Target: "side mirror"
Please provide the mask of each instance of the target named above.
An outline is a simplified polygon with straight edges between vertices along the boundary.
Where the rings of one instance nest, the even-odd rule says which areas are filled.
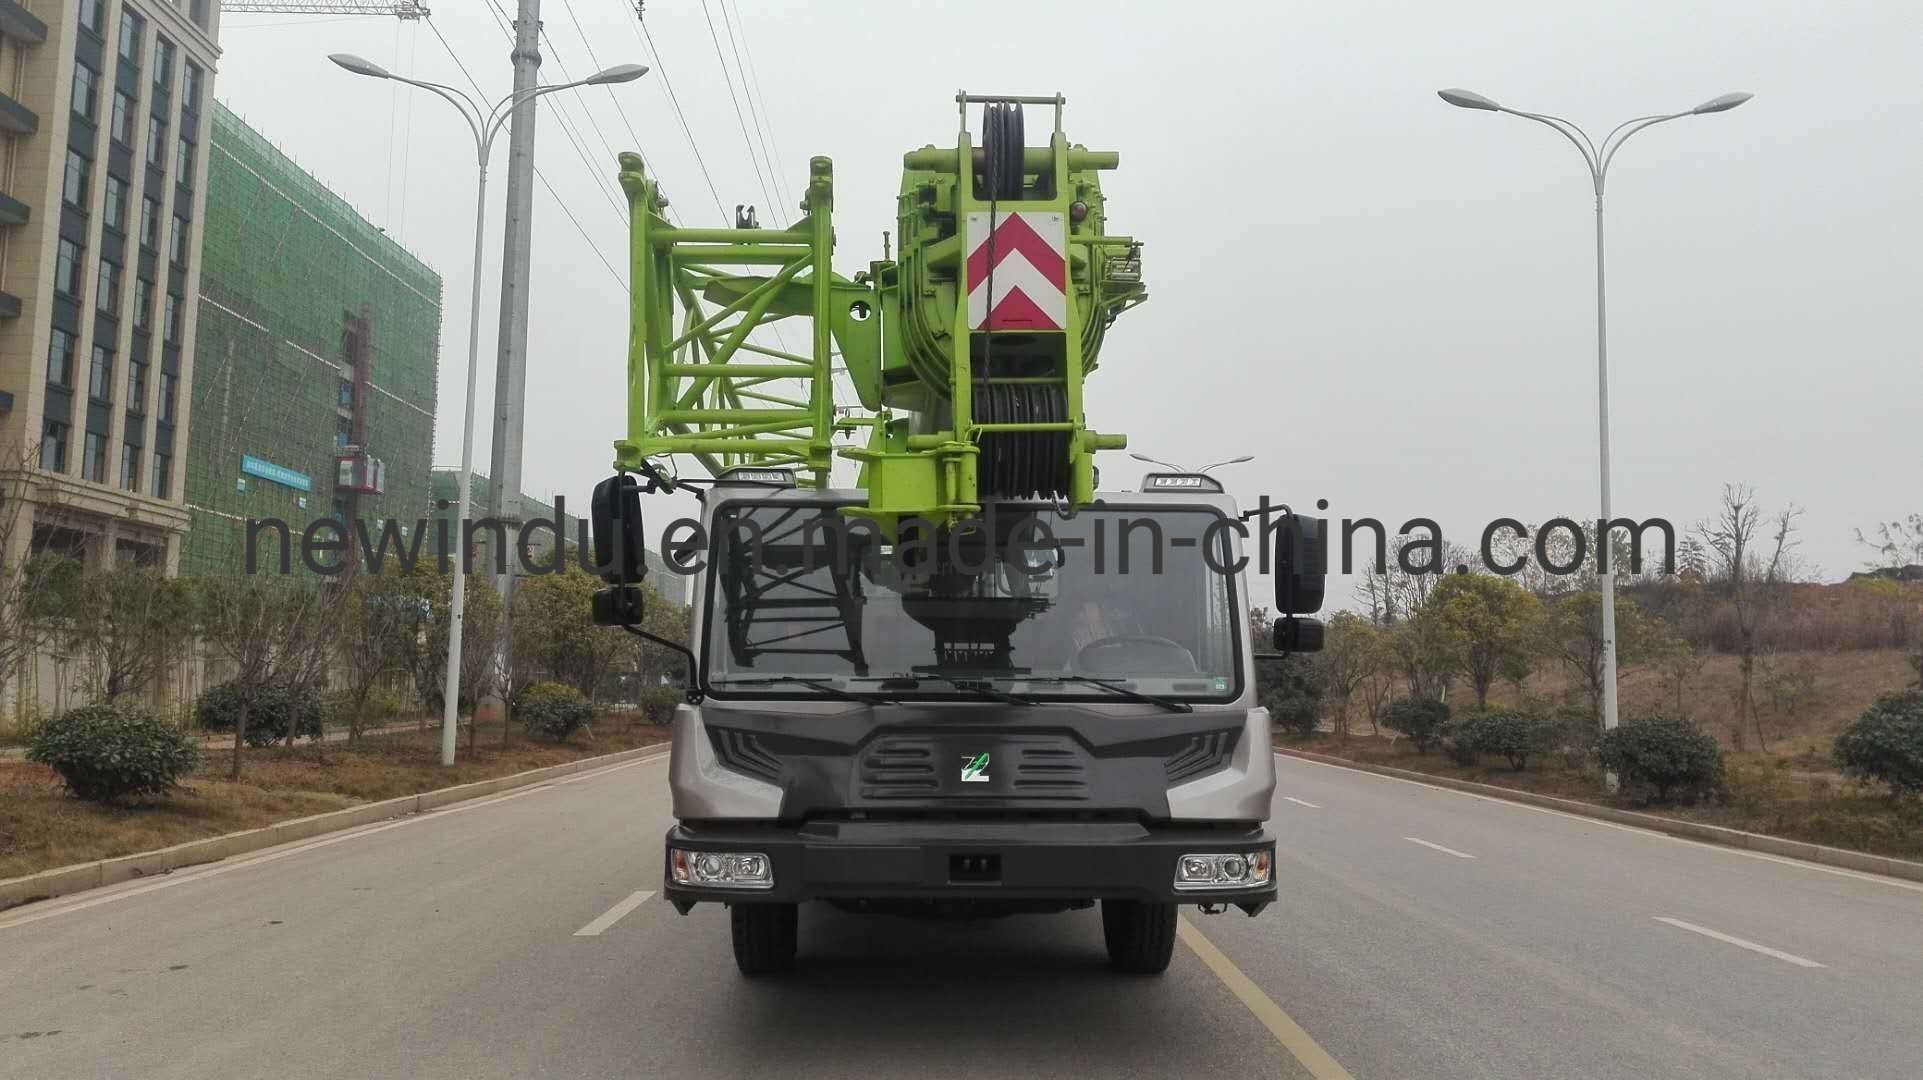
[[[1323,539],[1323,520],[1291,513],[1283,518],[1276,529],[1275,574],[1275,597],[1277,610],[1285,616],[1311,614],[1319,611],[1323,601],[1326,582],[1326,552]]]
[[[644,614],[643,592],[638,584],[645,576],[645,533],[641,512],[639,483],[629,474],[620,474],[598,483],[591,500],[591,521],[595,564],[610,587],[596,591],[592,599],[592,621],[601,626],[639,626]]]
[[[1304,653],[1322,651],[1325,628],[1320,620],[1309,618],[1301,619],[1290,617],[1275,621],[1273,628],[1273,646],[1275,651],[1285,653]]]
[[[617,585],[640,582],[645,576],[645,533],[640,505],[640,486],[634,477],[625,473],[608,478],[597,485],[591,501],[591,522],[595,564],[604,580]]]

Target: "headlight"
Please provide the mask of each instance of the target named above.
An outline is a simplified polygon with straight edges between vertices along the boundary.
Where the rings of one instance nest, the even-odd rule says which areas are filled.
[[[753,852],[706,852],[669,849],[670,875],[676,884],[720,888],[770,889],[773,885],[771,861],[766,854]]]
[[[1173,887],[1179,891],[1238,889],[1257,887],[1268,884],[1271,880],[1272,852],[1266,849],[1253,852],[1213,854],[1187,854],[1179,858]]]

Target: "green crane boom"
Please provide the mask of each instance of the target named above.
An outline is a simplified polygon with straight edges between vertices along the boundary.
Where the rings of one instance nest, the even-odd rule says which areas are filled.
[[[960,94],[960,132],[953,148],[926,147],[906,153],[898,211],[899,258],[876,261],[851,280],[833,273],[833,173],[828,158],[812,158],[799,221],[784,229],[762,228],[740,213],[735,228],[681,228],[668,221],[663,193],[635,155],[622,155],[620,180],[630,202],[632,305],[627,436],[615,443],[617,470],[653,473],[671,455],[690,454],[713,474],[742,465],[794,468],[804,484],[825,485],[836,455],[859,463],[866,515],[888,528],[910,517],[941,526],[980,512],[984,500],[1041,498],[1079,507],[1092,501],[1094,452],[1125,447],[1127,438],[1090,429],[1083,412],[1083,381],[1095,369],[1105,332],[1119,314],[1145,300],[1138,242],[1108,233],[1099,173],[1118,167],[1118,155],[1070,144],[1060,126],[1065,98]],[[784,320],[804,322],[809,333],[799,352],[770,346],[754,332]],[[1045,146],[1026,145],[1022,106],[1052,105],[1055,125]],[[838,407],[834,388],[839,372],[859,405]],[[982,106],[981,144],[968,130],[970,105]],[[836,444],[865,432],[860,445]]]

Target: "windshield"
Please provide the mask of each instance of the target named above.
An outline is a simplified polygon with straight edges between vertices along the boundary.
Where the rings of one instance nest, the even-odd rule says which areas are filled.
[[[1178,700],[1231,700],[1241,691],[1232,575],[1210,568],[1202,550],[1210,542],[1216,568],[1233,560],[1223,516],[1208,508],[1099,508],[1063,520],[1052,511],[998,509],[988,526],[934,544],[890,543],[866,521],[852,521],[831,505],[734,504],[717,517],[703,663],[709,685],[721,693],[868,695],[885,698],[982,696],[981,687],[1023,698],[1115,698],[1116,687]]]

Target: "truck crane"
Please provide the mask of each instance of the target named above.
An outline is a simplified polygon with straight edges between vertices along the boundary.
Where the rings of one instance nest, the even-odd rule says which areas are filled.
[[[1128,442],[1087,422],[1085,388],[1120,317],[1146,301],[1140,241],[1112,230],[1101,178],[1120,156],[1071,142],[1063,131],[1064,97],[960,94],[957,141],[906,152],[897,210],[898,252],[847,278],[834,272],[833,163],[813,157],[796,222],[765,228],[740,211],[732,229],[673,225],[662,188],[632,153],[619,158],[631,219],[627,429],[593,501],[597,622],[642,632],[642,496],[691,489],[703,507],[693,539],[663,545],[673,565],[695,575],[690,647],[653,639],[686,655],[688,700],[676,708],[669,776],[676,822],[663,841],[663,894],[683,915],[702,902],[728,906],[735,962],[751,977],[788,969],[798,953],[800,904],[931,917],[1100,909],[1109,958],[1122,971],[1160,973],[1170,960],[1179,904],[1257,914],[1276,898],[1270,715],[1258,702],[1243,549],[1252,516],[1275,556],[1277,621],[1266,644],[1288,652],[1318,648],[1324,576],[1320,521],[1280,508],[1242,512],[1212,476],[1151,472],[1136,491],[1098,490],[1095,455]],[[806,326],[805,346],[772,347],[754,332],[786,320]],[[1053,112],[1045,141],[1029,144],[1024,108]],[[853,465],[853,487],[835,487],[836,461]],[[836,404],[839,371],[856,405]]]

